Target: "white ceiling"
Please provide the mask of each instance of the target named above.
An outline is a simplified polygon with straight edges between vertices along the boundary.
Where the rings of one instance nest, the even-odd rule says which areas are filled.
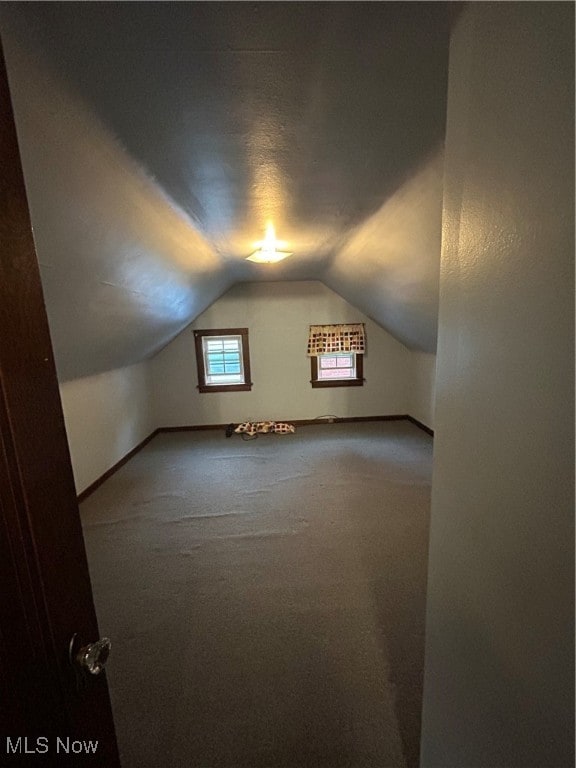
[[[446,105],[449,11],[444,3],[383,2],[363,3],[44,2],[0,4],[0,16],[30,204],[59,373],[63,380],[135,362],[156,352],[236,281],[320,279],[413,349],[435,350],[442,207],[442,150]],[[269,219],[293,256],[278,265],[258,265],[244,261],[262,238]]]

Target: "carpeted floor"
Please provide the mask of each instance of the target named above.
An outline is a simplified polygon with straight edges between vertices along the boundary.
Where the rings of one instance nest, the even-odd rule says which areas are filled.
[[[376,422],[300,427],[294,435],[264,435],[251,442],[212,431],[160,434],[80,506],[101,632],[113,640],[108,676],[124,768],[412,768],[418,764],[432,439],[409,422]]]

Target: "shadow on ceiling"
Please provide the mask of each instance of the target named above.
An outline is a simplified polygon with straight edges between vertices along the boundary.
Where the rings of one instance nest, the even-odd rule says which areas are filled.
[[[20,33],[32,38],[126,148],[210,238],[238,228],[266,209],[266,200],[258,199],[257,179],[268,167],[275,173],[282,188],[282,204],[288,228],[321,226],[330,228],[336,238],[378,210],[444,138],[449,34],[457,3],[382,2],[371,3],[136,3],[7,3],[2,10]]]

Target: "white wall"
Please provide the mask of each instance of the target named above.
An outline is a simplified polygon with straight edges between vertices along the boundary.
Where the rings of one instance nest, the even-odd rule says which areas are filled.
[[[60,385],[60,391],[77,492],[81,492],[104,473],[151,433],[154,429],[148,376],[148,362],[126,367],[84,378],[68,381]]]
[[[438,293],[442,223],[443,171],[443,152],[438,150],[413,170],[411,176],[384,200],[380,208],[351,231],[336,249],[322,276],[326,285],[349,299],[353,305],[361,307],[383,327],[410,348],[435,353],[437,337]]]
[[[216,302],[189,327],[151,361],[155,401],[155,417],[158,426],[202,425],[257,420],[307,419],[329,414],[340,416],[365,416],[408,413],[411,357],[409,350],[339,296],[317,281],[238,284]],[[310,383],[310,362],[305,353],[309,324],[365,322],[367,330],[367,353],[364,360],[365,386],[313,390]],[[252,392],[198,393],[193,330],[248,326],[253,386]]]
[[[412,362],[411,385],[411,394],[409,414],[430,428],[434,429],[434,413],[436,370],[436,355],[417,351],[413,351],[411,355]]]
[[[574,357],[574,82],[574,5],[566,3],[470,3],[459,21],[451,44],[435,421],[436,432],[433,482],[421,768],[574,768]]]

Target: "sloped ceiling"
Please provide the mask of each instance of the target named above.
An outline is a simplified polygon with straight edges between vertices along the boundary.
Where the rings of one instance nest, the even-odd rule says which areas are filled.
[[[410,347],[428,351],[435,350],[442,201],[442,147],[445,121],[449,24],[447,4],[402,2],[360,3],[49,2],[0,4],[0,18],[30,204],[59,376],[68,379],[136,362],[159,350],[221,294],[237,281],[320,279]],[[263,237],[268,220],[293,256],[278,265],[257,265],[244,261]]]

